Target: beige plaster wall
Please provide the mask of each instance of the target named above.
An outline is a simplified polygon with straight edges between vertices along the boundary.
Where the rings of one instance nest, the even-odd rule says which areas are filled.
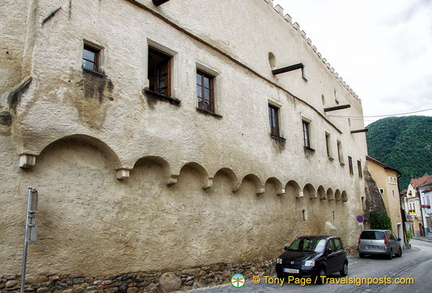
[[[2,244],[0,274],[18,273],[20,268],[27,187],[39,189],[40,201],[38,216],[39,240],[29,248],[29,272],[46,274],[59,272],[92,275],[136,271],[160,271],[222,262],[235,263],[276,258],[283,246],[300,234],[339,234],[349,246],[354,246],[360,229],[354,218],[362,212],[360,199],[364,193],[364,179],[348,173],[347,156],[365,163],[366,145],[364,134],[351,134],[350,131],[363,127],[361,122],[329,117],[323,107],[334,106],[334,89],[338,91],[340,104],[351,103],[348,113],[362,116],[360,101],[329,70],[303,36],[263,1],[200,1],[200,5],[190,1],[175,0],[156,8],[148,1],[141,1],[146,7],[123,0],[43,0],[28,2],[30,13],[7,19],[13,23],[35,23],[26,43],[22,63],[30,62],[31,81],[15,94],[16,102],[11,106],[7,99],[24,77],[2,82],[1,106],[13,115],[12,125],[0,125],[2,195],[0,199]],[[166,48],[173,54],[173,96],[181,101],[180,106],[152,99],[142,92],[147,85],[147,56],[149,43]],[[217,73],[217,112],[222,118],[196,112],[195,75],[197,64]],[[81,69],[83,40],[103,46],[102,78],[90,75]],[[267,109],[269,101],[280,104],[281,120],[280,127],[285,143],[272,139],[269,134]],[[278,65],[284,66],[304,61],[307,82],[299,71],[272,77],[268,60],[269,52],[273,52]],[[303,150],[301,119],[310,119],[313,152]],[[36,156],[36,165],[29,169],[19,169],[19,159],[22,154]],[[325,132],[330,133],[333,159],[326,156]],[[345,164],[338,163],[336,141],[342,142]],[[115,179],[119,168],[131,173],[122,180]],[[0,60],[1,66],[19,76],[17,69]],[[17,9],[16,2],[9,2],[8,9]],[[245,11],[246,18],[240,18],[235,11]],[[6,48],[16,45],[7,41]],[[242,31],[233,30],[231,23]]]
[[[382,198],[384,202],[387,213],[391,220],[392,224],[392,228],[393,232],[398,233],[397,225],[402,223],[402,218],[400,208],[400,204],[399,193],[397,184],[393,184],[389,182],[389,176],[397,178],[397,172],[387,169],[385,169],[381,166],[371,161],[367,161],[368,168],[379,189],[384,189],[384,194],[382,194]]]

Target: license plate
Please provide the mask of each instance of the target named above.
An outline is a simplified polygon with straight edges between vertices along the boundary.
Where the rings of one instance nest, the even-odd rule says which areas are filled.
[[[299,272],[299,270],[298,269],[284,268],[283,267],[283,272],[287,273],[298,274]]]
[[[378,246],[368,245],[370,246],[366,246],[366,249],[378,249]]]

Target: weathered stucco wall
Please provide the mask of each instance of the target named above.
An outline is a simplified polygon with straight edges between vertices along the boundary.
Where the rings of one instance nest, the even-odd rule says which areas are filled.
[[[362,115],[360,100],[330,71],[301,33],[264,1],[200,1],[200,5],[183,0],[173,0],[157,8],[149,1],[103,0],[42,0],[27,2],[30,13],[0,21],[1,25],[7,20],[11,26],[34,19],[33,41],[22,58],[22,64],[31,59],[31,79],[21,80],[28,75],[5,82],[1,76],[1,105],[12,117],[12,124],[0,124],[2,194],[0,204],[1,259],[0,274],[18,273],[20,268],[27,187],[39,189],[40,200],[38,213],[39,241],[30,246],[28,271],[35,274],[66,273],[97,275],[139,271],[168,271],[217,263],[241,263],[275,258],[285,244],[302,234],[339,234],[349,247],[355,244],[360,228],[354,217],[361,213],[361,198],[364,193],[364,181],[356,173],[349,175],[347,156],[365,163],[366,145],[364,134],[350,132],[364,127],[361,122],[329,117],[323,108],[337,105],[333,92],[338,91],[338,103],[352,105],[345,113]],[[149,44],[168,50],[172,55],[173,97],[181,101],[178,105],[155,99],[145,93]],[[216,75],[217,89],[216,94],[217,116],[197,112],[195,74],[198,67],[205,67]],[[84,40],[102,47],[101,75],[91,74],[82,70],[82,54]],[[280,105],[280,127],[283,140],[269,137],[268,102]],[[273,76],[269,59],[270,51],[276,58],[276,66],[285,66],[303,61],[307,81],[299,71]],[[312,151],[303,148],[302,119],[310,120]],[[2,64],[3,52],[0,61],[3,70],[18,71],[16,62]],[[331,157],[326,154],[325,133],[330,135]],[[10,0],[7,10],[16,11],[24,8]],[[338,161],[337,141],[341,142],[343,162]],[[19,159],[36,157],[36,163],[23,164]],[[12,92],[15,103],[7,103]],[[15,45],[7,41],[6,49]],[[245,17],[238,17],[240,9]],[[243,30],[234,30],[231,24]]]
[[[39,204],[37,219],[39,226],[37,243],[30,245],[29,272],[47,274],[54,272],[99,275],[108,272],[149,271],[157,270],[166,271],[221,262],[228,263],[241,263],[251,260],[267,260],[275,257],[284,245],[305,232],[315,234],[336,232],[348,235],[350,228],[347,222],[349,212],[344,202],[296,197],[296,193],[288,188],[286,194],[278,195],[274,184],[268,183],[264,194],[256,195],[257,188],[255,182],[245,179],[240,190],[233,194],[232,176],[222,171],[216,174],[213,188],[202,190],[203,174],[198,169],[188,165],[183,168],[176,185],[167,187],[167,165],[152,158],[138,161],[129,178],[124,181],[117,180],[109,156],[90,144],[85,144],[72,138],[50,145],[38,158],[38,163],[32,171],[17,170],[17,161],[10,162],[2,175],[10,183],[3,193],[1,234],[5,236],[2,245],[3,273],[18,272],[20,265],[23,227],[25,216],[26,187],[36,187],[39,191]],[[326,221],[338,227],[336,231],[327,230]],[[307,211],[307,220],[303,221],[302,210]]]
[[[27,6],[24,1],[5,0],[1,2],[0,17],[0,32],[1,30],[0,39],[0,58],[1,62],[0,71],[0,94],[12,88],[22,80],[23,76],[22,77],[23,56],[25,48],[26,34],[25,36],[27,13]],[[0,105],[0,111],[4,110],[6,105],[2,102]],[[20,22],[15,21],[13,25],[7,20],[12,19],[20,20]]]

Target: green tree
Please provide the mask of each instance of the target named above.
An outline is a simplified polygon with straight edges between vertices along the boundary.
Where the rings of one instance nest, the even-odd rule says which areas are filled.
[[[391,117],[379,120],[369,125],[366,137],[368,145],[368,154],[372,157],[391,167],[395,168],[401,172],[401,176],[399,179],[399,185],[400,189],[406,189],[411,179],[422,177],[425,173],[432,174],[432,117],[428,116],[409,116],[405,117]]]

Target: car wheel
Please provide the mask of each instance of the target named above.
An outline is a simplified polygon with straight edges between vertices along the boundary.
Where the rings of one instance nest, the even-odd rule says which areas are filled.
[[[397,257],[401,257],[402,255],[402,249],[403,248],[399,247],[399,251],[398,254],[396,254]]]
[[[324,278],[321,278],[326,276],[326,271],[323,267],[319,272],[319,273],[316,277],[316,284],[323,284],[323,279]]]
[[[365,258],[365,254],[363,253],[359,253],[359,257],[361,258]]]
[[[286,276],[282,273],[277,272],[277,277],[280,279],[284,279],[285,277]]]
[[[390,248],[390,252],[387,256],[388,259],[392,259],[393,257],[393,250],[391,249]]]
[[[340,275],[343,276],[347,276],[348,272],[348,262],[345,262],[341,271],[340,270]]]

